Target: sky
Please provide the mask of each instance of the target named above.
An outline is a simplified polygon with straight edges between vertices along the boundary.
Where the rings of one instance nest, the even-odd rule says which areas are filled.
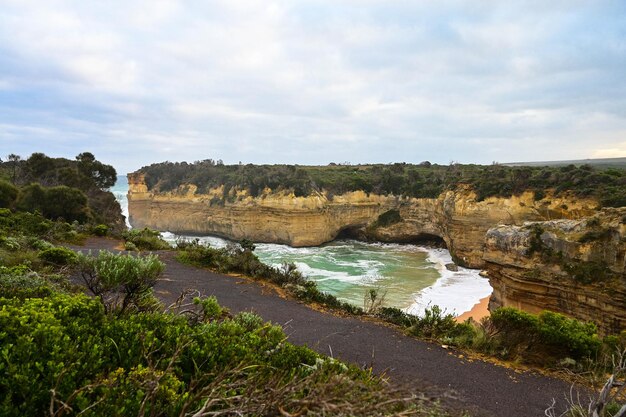
[[[27,158],[33,151],[70,158],[87,150],[122,174],[155,162],[221,159],[226,163],[279,163],[306,164],[394,162],[479,163],[576,159],[626,156],[626,1],[538,0],[534,1],[358,0],[197,0],[107,0],[0,0],[0,158],[13,152]]]

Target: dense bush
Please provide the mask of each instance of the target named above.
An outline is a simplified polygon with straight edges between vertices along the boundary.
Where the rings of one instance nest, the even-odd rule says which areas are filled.
[[[12,207],[17,197],[18,193],[18,188],[12,184],[4,180],[0,180],[0,208],[8,208]]]
[[[127,245],[126,250],[164,250],[171,249],[170,245],[160,237],[160,232],[146,228],[142,229],[133,229],[123,232],[122,235]]]
[[[83,295],[74,296],[54,294],[47,298],[15,299],[0,298],[0,393],[0,416],[76,415],[94,416],[111,415],[166,416],[195,414],[201,410],[208,413],[235,411],[243,415],[266,415],[295,414],[305,409],[312,415],[388,415],[412,409],[416,415],[427,415],[419,412],[416,400],[404,399],[384,388],[379,380],[360,370],[320,356],[309,349],[288,344],[281,328],[262,323],[256,316],[246,313],[229,320],[190,324],[182,317],[159,313],[133,314],[118,318],[106,315],[100,303]]]
[[[449,340],[460,337],[465,334],[468,330],[467,326],[456,322],[455,315],[447,313],[438,306],[434,305],[426,308],[423,316],[415,318],[408,329],[409,333],[418,336],[433,339],[440,339],[445,338]]]
[[[93,228],[93,234],[97,236],[106,236],[109,232],[109,228],[107,225],[103,224],[99,224]]]
[[[49,295],[53,292],[53,288],[49,281],[32,271],[24,265],[19,265],[11,267],[0,266],[0,298],[4,297],[9,298],[15,297],[22,298],[31,298],[44,297]]]
[[[501,353],[508,357],[520,356],[530,361],[547,363],[568,357],[577,360],[595,355],[603,344],[597,333],[597,327],[591,323],[584,323],[577,320],[568,318],[558,313],[546,311],[537,316],[511,308],[500,308],[491,313],[489,321],[498,336],[494,341]]]
[[[33,212],[38,211],[43,215],[51,219],[63,218],[67,221],[105,223],[116,230],[123,230],[125,226],[120,207],[112,193],[105,190],[115,184],[116,174],[114,167],[98,162],[93,154],[86,152],[78,155],[74,161],[62,158],[51,158],[41,153],[34,153],[27,159],[23,160],[18,156],[4,163],[0,162],[0,175],[10,176],[20,192],[14,196],[15,187],[10,184],[0,183],[0,207],[14,207],[19,210]]]
[[[62,247],[53,247],[42,250],[39,254],[40,258],[47,263],[58,266],[70,265],[77,262],[78,256],[75,252],[69,249]]]
[[[145,257],[117,254],[106,251],[101,251],[96,255],[79,253],[77,261],[79,272],[87,288],[96,296],[100,298],[107,312],[114,312],[121,314],[131,311],[150,311],[156,308],[156,301],[152,293],[152,289],[158,278],[164,270],[165,265],[159,261],[157,255],[149,255]]]

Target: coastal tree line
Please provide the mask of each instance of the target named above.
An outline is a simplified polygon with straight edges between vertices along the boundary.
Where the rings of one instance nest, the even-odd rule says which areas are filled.
[[[480,200],[493,196],[508,197],[532,190],[537,199],[542,199],[550,189],[558,195],[572,192],[575,196],[596,198],[605,207],[618,207],[626,205],[626,170],[617,168],[601,169],[588,165],[547,166],[543,167],[491,165],[464,165],[460,164],[438,165],[425,162],[418,164],[396,163],[392,164],[308,166],[292,165],[228,165],[209,159],[192,163],[164,162],[140,168],[149,189],[163,192],[172,191],[181,185],[194,184],[201,193],[213,188],[224,186],[224,199],[228,198],[231,189],[245,190],[252,196],[258,196],[267,188],[276,191],[291,191],[297,196],[305,196],[324,191],[329,196],[360,190],[365,192],[386,195],[390,194],[418,198],[433,198],[448,190],[454,190],[461,186],[471,186]]]
[[[61,218],[69,222],[76,221],[83,222],[88,221],[114,224],[118,227],[124,226],[119,204],[107,189],[115,184],[117,175],[113,166],[99,162],[91,152],[82,152],[74,160],[49,157],[42,153],[34,153],[29,157],[24,159],[17,154],[10,154],[0,164],[0,208],[7,208],[27,212],[38,212],[50,219]]]

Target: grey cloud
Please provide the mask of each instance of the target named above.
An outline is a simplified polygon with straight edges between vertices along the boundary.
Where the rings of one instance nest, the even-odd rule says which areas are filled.
[[[76,3],[62,0],[44,3],[33,1],[8,3],[0,13],[0,148],[27,154],[33,151],[79,153],[87,148],[125,172],[154,161],[218,158],[231,162],[327,163],[331,161],[376,162],[433,160],[489,163],[494,160],[583,158],[609,152],[626,154],[622,132],[626,131],[626,32],[626,10],[621,2],[466,2],[433,1],[404,3],[373,0],[323,1],[247,1],[177,2],[173,1]]]

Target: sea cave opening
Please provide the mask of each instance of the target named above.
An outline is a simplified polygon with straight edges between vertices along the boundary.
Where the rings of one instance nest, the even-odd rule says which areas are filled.
[[[395,236],[390,236],[384,239],[372,239],[372,237],[368,235],[365,229],[365,225],[353,225],[344,227],[340,230],[335,239],[337,240],[346,239],[351,239],[363,241],[381,241],[389,243],[394,243],[413,244],[439,248],[447,248],[446,242],[444,240],[441,236],[429,233],[410,234]]]
[[[421,245],[434,247],[441,248],[447,248],[446,243],[442,237],[434,234],[424,233],[420,233],[420,234],[408,237],[403,243],[408,243]]]

